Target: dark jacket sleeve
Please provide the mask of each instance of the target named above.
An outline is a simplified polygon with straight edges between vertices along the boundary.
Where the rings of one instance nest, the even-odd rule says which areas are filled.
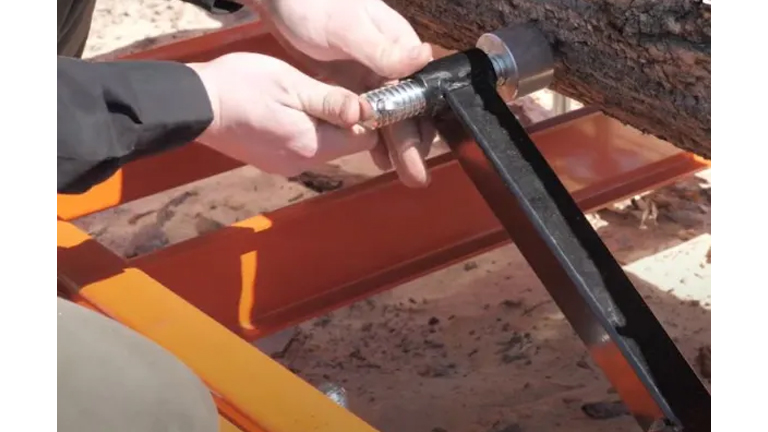
[[[211,13],[219,14],[219,13],[223,14],[237,12],[243,7],[239,2],[228,0],[183,0],[183,1],[197,6]]]
[[[57,129],[58,193],[81,193],[111,176],[119,167],[137,158],[156,153],[190,142],[200,135],[210,124],[213,118],[210,102],[202,82],[192,69],[181,63],[155,61],[121,61],[93,63],[72,58],[58,57],[57,72]]]

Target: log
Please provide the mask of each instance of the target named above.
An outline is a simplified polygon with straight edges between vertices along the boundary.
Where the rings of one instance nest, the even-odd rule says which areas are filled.
[[[510,24],[532,22],[545,33],[554,47],[557,63],[552,89],[587,105],[598,106],[608,115],[707,159],[711,158],[710,134],[711,76],[711,29],[710,6],[699,0],[385,0],[406,17],[425,41],[451,49],[465,49],[473,46],[481,34]]]

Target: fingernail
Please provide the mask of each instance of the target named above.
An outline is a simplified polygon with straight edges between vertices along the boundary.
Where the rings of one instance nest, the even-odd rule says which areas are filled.
[[[362,135],[369,134],[373,132],[368,128],[360,124],[356,124],[351,127],[351,130],[352,134],[357,135]]]
[[[431,177],[428,171],[426,171],[423,179],[420,179],[418,186],[420,188],[424,188],[428,187],[431,183]]]
[[[422,59],[424,49],[423,51],[424,46],[423,45],[419,45],[410,49],[408,52],[408,59],[413,61]]]

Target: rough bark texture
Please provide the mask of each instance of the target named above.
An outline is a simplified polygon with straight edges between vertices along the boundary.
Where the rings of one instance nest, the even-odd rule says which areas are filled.
[[[452,49],[463,49],[473,46],[480,34],[512,23],[533,22],[546,33],[555,48],[557,58],[556,77],[553,89],[586,104],[599,106],[610,116],[706,158],[710,158],[711,19],[709,6],[698,0],[387,0],[389,4],[406,16],[425,40]]]

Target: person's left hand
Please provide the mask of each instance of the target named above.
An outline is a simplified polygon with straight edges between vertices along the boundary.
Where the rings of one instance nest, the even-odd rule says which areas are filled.
[[[315,61],[311,66],[322,74],[320,78],[330,80],[357,93],[361,93],[409,75],[424,67],[433,58],[430,45],[423,43],[405,18],[380,0],[256,0],[257,4],[278,31],[278,35],[289,45]],[[375,164],[383,171],[394,167],[403,183],[413,187],[426,186],[430,179],[424,160],[436,135],[431,123],[423,120],[410,120],[380,129],[380,142],[371,153]]]

